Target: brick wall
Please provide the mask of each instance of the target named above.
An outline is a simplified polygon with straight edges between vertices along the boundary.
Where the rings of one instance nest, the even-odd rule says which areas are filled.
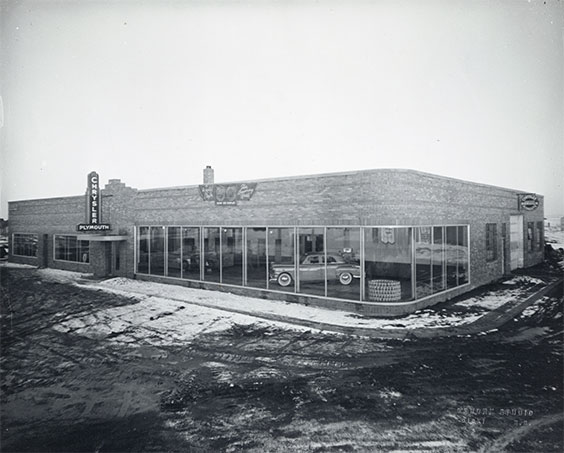
[[[112,224],[111,234],[127,235],[127,241],[114,244],[114,254],[119,251],[119,270],[114,259],[111,265],[111,274],[133,277],[135,227],[143,225],[179,225],[270,226],[405,225],[433,225],[468,224],[470,233],[470,261],[471,284],[463,288],[467,290],[500,278],[507,272],[509,258],[506,253],[505,269],[503,263],[502,240],[497,241],[497,259],[491,262],[486,261],[486,223],[496,223],[501,234],[501,224],[506,222],[508,235],[510,215],[524,215],[524,236],[527,222],[543,222],[543,199],[539,195],[540,205],[535,211],[518,211],[517,191],[463,181],[407,170],[369,170],[349,173],[308,176],[257,181],[256,191],[250,201],[239,201],[237,206],[218,206],[201,198],[198,186],[145,190],[132,189],[118,180],[111,180],[102,191],[102,222]],[[100,247],[92,246],[92,264],[68,263],[53,260],[52,239],[53,234],[76,234],[76,225],[85,222],[86,209],[85,196],[10,202],[10,232],[47,234],[49,238],[46,247],[40,239],[40,258],[28,260],[10,256],[11,261],[41,263],[46,252],[48,267],[100,273]],[[525,266],[533,265],[543,260],[543,249],[530,252],[525,249]],[[424,306],[445,298],[444,294],[417,302],[413,306]],[[458,294],[458,290],[447,295]],[[322,301],[326,306],[331,302]]]

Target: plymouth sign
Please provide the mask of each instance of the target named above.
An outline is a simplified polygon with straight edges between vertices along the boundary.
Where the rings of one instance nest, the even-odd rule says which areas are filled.
[[[109,224],[80,224],[78,225],[77,226],[77,231],[107,231],[111,229],[111,228]]]

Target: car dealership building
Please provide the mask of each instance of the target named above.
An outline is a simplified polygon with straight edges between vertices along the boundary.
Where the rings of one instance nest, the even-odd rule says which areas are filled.
[[[206,167],[202,185],[144,190],[133,189],[116,179],[101,187],[96,172],[89,173],[87,194],[79,196],[9,202],[10,262],[90,273],[99,276],[120,276],[301,303],[371,315],[397,316],[449,299],[502,277],[515,269],[530,266],[543,261],[543,199],[540,195],[443,177],[410,170],[383,169],[216,184],[212,168]]]

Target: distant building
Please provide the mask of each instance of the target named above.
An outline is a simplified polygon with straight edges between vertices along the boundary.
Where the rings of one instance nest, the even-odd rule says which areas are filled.
[[[0,218],[0,236],[7,236],[8,234],[8,221],[3,219],[4,218]]]
[[[11,232],[10,261],[91,273],[101,276],[120,276],[304,303],[370,315],[400,315],[443,301],[503,277],[513,269],[535,265],[543,260],[544,224],[543,196],[407,170],[383,169],[216,184],[212,167],[205,168],[203,185],[145,190],[133,189],[118,180],[111,180],[102,190],[96,173],[90,173],[88,196],[81,196],[9,202]]]

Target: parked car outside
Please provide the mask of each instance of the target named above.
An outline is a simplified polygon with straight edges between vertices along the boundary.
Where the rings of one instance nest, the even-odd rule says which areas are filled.
[[[0,259],[7,260],[8,256],[8,251],[9,251],[7,242],[1,242],[0,245]]]

